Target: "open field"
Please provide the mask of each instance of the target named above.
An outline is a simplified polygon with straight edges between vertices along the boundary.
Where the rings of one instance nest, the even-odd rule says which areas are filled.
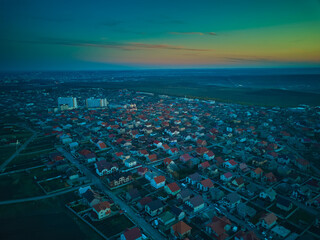
[[[28,144],[27,148],[22,151],[21,154],[24,154],[38,152],[49,150],[54,148],[54,144],[56,141],[55,137],[49,136],[50,137],[47,136],[43,137],[38,137]]]
[[[9,146],[5,147],[0,147],[0,164],[1,164],[7,160],[16,150],[16,147],[14,146]]]
[[[42,195],[44,194],[40,187],[37,184],[31,175],[27,173],[23,172],[22,173],[18,173],[9,175],[0,176],[0,200],[8,200],[15,199],[24,198]]]
[[[222,102],[243,104],[248,105],[273,106],[283,106],[281,107],[297,106],[300,104],[305,104],[313,106],[320,104],[320,94],[312,93],[307,93],[275,89],[261,89],[239,88],[212,86],[181,87],[167,86],[144,87],[133,87],[132,89],[139,91],[150,92],[158,94],[162,94],[183,97],[196,98],[208,100],[210,99]]]
[[[59,176],[59,172],[55,170],[43,171],[44,168],[37,168],[29,171],[0,176],[0,191],[4,194],[0,194],[0,200],[7,200],[23,198],[31,197],[35,196],[44,195],[43,191],[36,182],[42,180],[54,177]]]
[[[50,180],[39,183],[47,193],[48,193],[64,189],[64,188],[71,187],[61,178],[56,178],[51,180]]]
[[[17,146],[14,144],[8,145],[8,142],[12,142],[14,143],[18,140],[20,144],[25,142],[27,139],[31,137],[32,133],[22,128],[18,127],[14,125],[8,125],[0,124],[0,164],[7,160],[21,145],[17,145]]]
[[[99,240],[103,239],[86,224],[80,220],[72,213],[65,208],[64,204],[77,198],[72,192],[61,196],[44,200],[17,204],[0,206],[0,239],[12,240],[23,239],[31,239],[35,240],[46,239],[50,240],[61,239],[74,239],[83,240],[88,239]]]
[[[8,125],[0,124],[0,139],[5,143],[4,139],[5,140],[10,141],[14,141],[18,140],[20,143],[24,143],[28,138],[32,136],[32,133],[24,128],[13,125]]]
[[[142,77],[131,82],[129,78],[119,82],[77,82],[77,88],[91,88],[96,87],[114,90],[126,88],[138,91],[183,97],[185,96],[193,98],[217,100],[221,102],[236,103],[250,105],[292,107],[302,104],[306,104],[312,106],[316,106],[320,105],[320,96],[319,91],[302,88],[301,86],[308,86],[305,81],[309,78],[310,86],[318,86],[318,75],[312,76],[308,75],[294,76],[296,75],[286,76],[234,76],[219,77],[211,76],[198,76],[183,75],[179,76],[152,76]],[[69,88],[74,88],[74,82],[66,82],[62,87]]]
[[[122,232],[126,229],[134,226],[134,224],[124,215],[117,214],[117,215],[112,216],[102,221],[95,222],[91,222],[93,226],[94,226],[106,236],[109,237],[113,236]]]
[[[299,226],[303,225],[307,226],[312,224],[315,219],[315,216],[301,209],[298,209],[295,213],[288,218],[288,220],[292,221],[294,223]]]
[[[48,150],[26,154],[20,154],[11,161],[6,168],[6,171],[9,171],[23,169],[37,166],[43,164],[43,160],[42,162],[41,158],[47,156],[48,152],[49,153],[53,151],[50,149]]]

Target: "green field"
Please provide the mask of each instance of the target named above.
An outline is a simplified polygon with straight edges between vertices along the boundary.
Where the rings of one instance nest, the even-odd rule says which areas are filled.
[[[61,190],[65,188],[70,187],[64,180],[60,178],[56,178],[48,181],[41,182],[40,184],[45,190],[48,193],[60,190],[61,188]]]
[[[24,198],[42,195],[44,195],[43,191],[42,190],[37,184],[31,175],[25,172],[21,172],[23,173],[19,173],[13,174],[0,176],[0,200],[7,200]]]
[[[0,127],[0,139],[13,140],[17,140],[21,143],[23,143],[29,138],[32,136],[32,133],[24,128],[13,125],[7,125],[1,124]]]
[[[55,137],[49,136],[46,136],[42,137],[38,137],[28,144],[27,148],[22,151],[21,154],[31,153],[44,151],[49,150],[54,148],[54,145],[56,141]]]
[[[7,160],[9,158],[10,158],[11,155],[14,154],[15,150],[16,152],[16,147],[14,146],[9,146],[7,147],[0,147],[0,164],[1,164]]]
[[[24,169],[41,165],[43,164],[43,161],[40,159],[43,157],[47,156],[47,154],[53,151],[49,149],[44,151],[24,154],[20,154],[11,161],[6,168],[6,171],[11,171],[15,170]]]
[[[44,171],[43,168],[38,168],[27,171],[28,172],[23,172],[5,175],[0,176],[0,191],[5,194],[0,194],[0,200],[6,200],[23,198],[36,196],[40,195],[44,195],[43,190],[38,186],[37,181],[45,180],[46,179],[55,177],[60,175],[60,172],[54,170],[50,170]]]
[[[193,98],[196,98],[208,100],[210,99],[222,102],[243,104],[248,105],[273,106],[281,106],[285,107],[292,106],[296,106],[300,104],[305,104],[315,106],[320,104],[320,94],[299,92],[275,89],[258,89],[222,87],[216,86],[199,86],[191,87],[154,85],[156,86],[146,86],[132,87],[131,89],[138,91],[149,92],[168,95]]]
[[[86,224],[80,220],[64,206],[67,202],[74,201],[77,197],[72,192],[61,196],[44,200],[17,204],[0,206],[0,239],[12,240],[25,239],[41,240],[44,239],[48,240],[63,239],[73,239],[84,240],[86,239],[99,240],[103,239]]]
[[[301,226],[302,225],[310,225],[314,222],[315,218],[315,215],[313,215],[301,209],[298,209],[295,213],[288,218],[288,219],[297,225]]]
[[[126,229],[134,226],[134,224],[124,215],[117,214],[102,221],[94,222],[92,222],[93,225],[106,236],[109,237],[113,236],[122,232]]]

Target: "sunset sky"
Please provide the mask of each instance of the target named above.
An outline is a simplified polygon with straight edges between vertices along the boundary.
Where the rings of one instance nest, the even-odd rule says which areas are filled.
[[[254,0],[247,1],[232,0],[190,1],[170,0],[146,1],[132,0],[125,1],[91,0],[54,0],[2,0],[0,10],[0,70],[55,70],[110,69],[195,68],[252,67],[320,67],[320,0],[314,0]]]

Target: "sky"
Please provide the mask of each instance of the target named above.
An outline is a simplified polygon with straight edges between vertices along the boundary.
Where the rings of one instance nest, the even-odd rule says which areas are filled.
[[[63,0],[0,0],[0,70],[83,70],[189,68],[296,67],[320,67],[320,0],[207,0],[160,0],[156,1],[148,0]]]

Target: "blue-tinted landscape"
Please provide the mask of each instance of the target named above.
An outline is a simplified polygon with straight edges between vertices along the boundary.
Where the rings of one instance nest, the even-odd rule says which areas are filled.
[[[320,240],[320,0],[270,0],[266,1],[236,0],[161,1],[139,0],[44,0],[1,0],[0,12],[0,240],[80,239],[84,240]]]

